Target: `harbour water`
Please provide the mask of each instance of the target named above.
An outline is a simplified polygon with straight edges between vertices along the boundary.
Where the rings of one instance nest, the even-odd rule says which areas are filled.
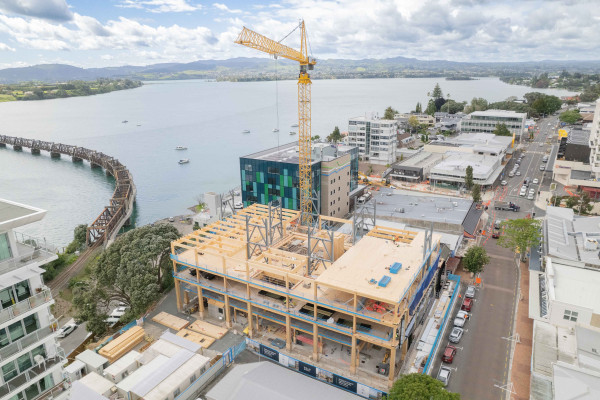
[[[149,82],[140,88],[93,96],[41,101],[0,103],[0,133],[78,145],[101,151],[117,158],[131,170],[137,187],[137,224],[145,224],[168,216],[186,213],[198,195],[207,191],[222,191],[239,184],[239,157],[262,149],[297,140],[297,136],[290,136],[291,126],[297,122],[296,81],[234,83],[186,80]],[[28,234],[40,236],[57,245],[64,245],[71,240],[73,228],[80,223],[91,223],[107,203],[114,189],[112,179],[99,170],[91,170],[88,163],[75,164],[65,157],[59,160],[51,159],[48,154],[32,155],[26,150],[19,152],[0,148],[0,197],[47,209],[48,213],[44,222],[23,230]],[[474,97],[482,97],[490,101],[501,101],[510,96],[520,96],[535,89],[505,84],[494,77],[468,81],[448,81],[438,78],[413,79],[317,80],[313,82],[312,99],[312,134],[326,137],[336,125],[343,131],[347,130],[347,118],[374,112],[381,114],[389,105],[402,112],[411,111],[419,101],[426,107],[427,95],[439,81],[442,91],[456,101],[469,101]],[[571,93],[563,90],[535,90],[560,96]],[[190,163],[179,165],[178,159],[189,158]],[[179,145],[189,147],[181,152],[174,149]],[[276,108],[276,86],[279,100]]]

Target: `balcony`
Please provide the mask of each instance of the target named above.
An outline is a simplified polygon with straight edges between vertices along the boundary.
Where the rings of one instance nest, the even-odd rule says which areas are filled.
[[[0,310],[0,324],[4,323],[18,316],[53,300],[52,295],[50,289],[45,287],[41,292],[34,295],[7,308]]]
[[[68,382],[65,379],[57,384],[53,387],[38,395],[34,400],[50,400],[54,399],[55,400],[62,399],[67,393],[69,386]]]
[[[22,233],[14,232],[17,246],[17,250],[18,256],[0,262],[0,275],[22,267],[34,262],[40,265],[44,264],[56,258],[56,254],[59,249],[49,244],[43,239],[38,239]]]
[[[47,371],[51,370],[55,366],[64,364],[66,360],[63,349],[59,347],[56,347],[57,353],[55,357],[48,357],[41,363],[29,369],[18,375],[0,387],[0,397],[4,397],[10,393],[25,389],[28,383],[34,379],[43,377]]]
[[[0,350],[0,362],[5,360],[32,345],[41,342],[56,332],[53,326],[57,326],[56,320],[52,324],[39,329],[6,346]]]

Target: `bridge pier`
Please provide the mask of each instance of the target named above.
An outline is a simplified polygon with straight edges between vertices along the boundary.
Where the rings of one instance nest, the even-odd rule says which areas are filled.
[[[6,148],[6,143],[0,143],[0,148]]]
[[[100,168],[102,167],[98,164],[96,164],[92,162],[90,162],[91,169],[92,168]]]
[[[114,176],[107,168],[106,173],[106,175],[109,176],[113,176],[114,178]]]
[[[74,156],[72,156],[72,161],[75,162],[82,162],[83,160],[84,159]]]
[[[61,156],[62,155],[58,152],[51,152],[50,154],[51,158],[60,158]]]
[[[13,147],[14,151],[22,151],[22,146],[20,145],[14,145]]]
[[[35,148],[31,148],[31,153],[35,155],[39,155],[40,153],[40,149]]]

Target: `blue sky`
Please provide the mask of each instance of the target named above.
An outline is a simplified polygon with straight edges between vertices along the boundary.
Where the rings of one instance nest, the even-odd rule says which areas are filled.
[[[459,61],[518,61],[552,59],[600,59],[600,9],[596,0],[290,0],[278,1],[130,0],[0,0],[0,68],[48,63],[64,63],[84,67],[96,67],[126,65],[143,65],[162,62],[187,62],[203,59],[218,59],[261,56],[259,53],[232,43],[243,25],[275,39],[280,39],[293,29],[300,17],[305,19],[314,56],[321,59],[336,58],[384,58],[398,56]],[[297,35],[292,35],[285,43],[294,47],[297,43]]]

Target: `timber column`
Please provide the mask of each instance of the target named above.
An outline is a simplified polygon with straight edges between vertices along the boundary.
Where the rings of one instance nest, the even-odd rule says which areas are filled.
[[[180,282],[179,279],[174,279],[175,288],[176,294],[177,305],[177,309],[180,313],[182,311],[181,296]],[[177,270],[177,269],[175,260],[174,262],[173,260],[173,271],[175,275]]]

